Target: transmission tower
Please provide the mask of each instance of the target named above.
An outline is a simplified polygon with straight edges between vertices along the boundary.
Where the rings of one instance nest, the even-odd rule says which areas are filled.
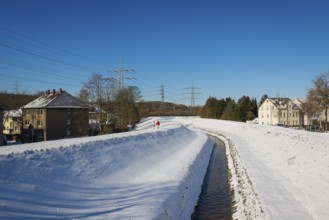
[[[185,99],[190,99],[190,107],[191,109],[194,108],[195,104],[195,99],[202,99],[198,97],[195,95],[200,95],[201,93],[196,91],[201,90],[201,88],[195,87],[192,83],[192,86],[187,88],[185,88],[183,89],[188,91],[189,92],[185,93],[189,95],[189,97]]]
[[[133,69],[124,69],[123,67],[122,60],[122,56],[120,56],[120,64],[118,69],[115,69],[108,71],[112,73],[117,73],[118,75],[119,88],[121,91],[124,87],[124,81],[125,79],[130,80],[136,80],[136,78],[132,77],[128,77],[124,75],[124,73],[135,72],[135,70]]]
[[[165,99],[164,92],[164,86],[162,83],[160,90],[161,104],[161,109],[164,109],[164,97]]]
[[[17,94],[19,93],[19,82],[16,80],[15,79],[14,86],[14,93]]]

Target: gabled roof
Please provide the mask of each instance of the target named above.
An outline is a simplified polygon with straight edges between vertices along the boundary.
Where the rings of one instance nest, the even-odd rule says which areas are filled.
[[[23,108],[27,109],[36,108],[88,108],[88,105],[87,105],[75,97],[66,92],[61,90],[56,92],[54,89],[51,93],[49,90],[46,93],[33,101],[24,106]]]
[[[295,104],[297,103],[295,103],[288,98],[268,98],[268,100],[272,102],[275,107],[280,108],[287,108],[287,103],[291,102],[290,103],[292,104],[292,108],[300,108]]]

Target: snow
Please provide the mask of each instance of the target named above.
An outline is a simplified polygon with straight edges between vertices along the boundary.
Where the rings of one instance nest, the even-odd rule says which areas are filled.
[[[226,141],[229,164],[230,169],[233,176],[231,182],[235,192],[235,200],[237,208],[234,218],[241,219],[328,219],[329,213],[329,138],[327,133],[316,133],[279,127],[214,120],[209,119],[189,118],[177,118],[173,121],[188,125],[191,127],[216,135]]]
[[[230,185],[234,192],[233,203],[235,208],[234,219],[327,219],[329,212],[329,141],[327,133],[316,133],[279,127],[190,117],[151,117],[143,120],[134,131],[118,134],[8,146],[0,148],[0,219],[45,219],[49,218],[80,219],[189,219],[197,201],[212,149],[213,143],[204,133],[209,133],[222,139],[226,144],[228,164],[231,175]],[[159,119],[161,123],[159,128],[154,128],[154,121]]]
[[[136,131],[112,135],[44,142],[4,147],[0,148],[0,219],[21,219],[74,218],[109,219],[154,219],[188,219],[192,212],[197,201],[212,149],[213,142],[209,140],[205,134],[189,130],[181,125],[163,122],[161,128],[154,129],[152,120],[147,120],[140,124],[140,131]]]
[[[88,106],[75,97],[65,91],[55,91],[44,94],[39,97],[31,102],[25,105],[24,108],[53,108],[62,108],[66,109],[71,108],[88,108]]]

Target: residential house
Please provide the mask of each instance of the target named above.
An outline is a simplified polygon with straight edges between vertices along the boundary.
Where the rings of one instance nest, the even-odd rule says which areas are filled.
[[[7,140],[16,140],[20,139],[21,132],[22,126],[22,110],[20,109],[18,110],[14,110],[6,111],[4,112],[3,127],[3,133]]]
[[[49,90],[43,95],[23,107],[23,131],[26,142],[31,142],[53,140],[75,137],[88,136],[88,123],[89,119],[88,112],[88,105],[61,89],[59,91],[53,90],[52,92]]]
[[[303,117],[304,117],[300,108],[292,101],[288,98],[267,98],[258,109],[258,116],[259,124],[272,125],[282,125],[290,127],[298,127],[303,125]]]

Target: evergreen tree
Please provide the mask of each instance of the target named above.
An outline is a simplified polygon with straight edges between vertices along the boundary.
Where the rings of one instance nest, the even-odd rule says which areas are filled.
[[[261,97],[261,99],[258,106],[261,106],[264,101],[269,97],[267,96],[269,95],[265,94]]]

